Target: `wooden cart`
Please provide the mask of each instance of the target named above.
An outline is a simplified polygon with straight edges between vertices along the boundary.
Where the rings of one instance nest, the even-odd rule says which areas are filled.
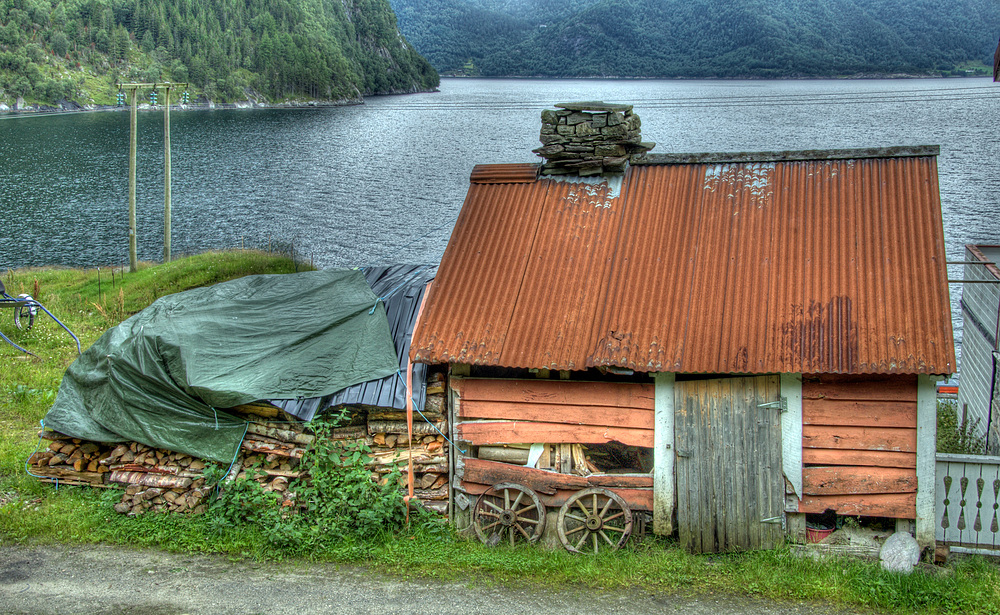
[[[456,496],[471,507],[470,520],[474,533],[486,544],[537,542],[545,532],[546,524],[556,523],[555,531],[561,544],[570,552],[595,552],[622,547],[637,526],[643,529],[653,507],[653,384],[556,380],[510,380],[475,378],[452,378],[451,412],[454,438],[461,444],[452,457]]]

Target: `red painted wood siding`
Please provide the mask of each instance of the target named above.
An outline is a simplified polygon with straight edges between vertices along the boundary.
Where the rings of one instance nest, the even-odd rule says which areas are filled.
[[[830,508],[841,514],[903,518],[915,518],[916,471],[917,381],[915,376],[894,376],[876,377],[823,375],[803,377],[803,498],[799,504],[799,512],[821,513]]]
[[[653,408],[654,388],[652,384],[535,380],[455,379],[452,384],[459,396],[457,432],[460,438],[476,445],[531,443],[603,443],[615,441],[634,446],[653,447]]]

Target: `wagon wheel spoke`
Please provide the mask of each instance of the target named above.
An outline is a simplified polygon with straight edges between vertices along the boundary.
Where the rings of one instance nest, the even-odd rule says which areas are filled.
[[[603,529],[598,531],[598,532],[603,539],[613,548],[616,546],[616,543],[609,538],[604,532]]]
[[[498,525],[499,523],[499,521],[498,521],[482,527],[483,530],[487,530],[492,528]]]
[[[517,496],[513,503],[507,508],[511,509],[516,509],[524,495],[524,492],[519,491]]]
[[[582,517],[580,517],[567,513],[565,516],[568,518],[578,521],[582,523],[586,521],[586,518]]]
[[[626,531],[624,528],[621,528],[613,526],[608,526],[606,525],[602,527],[602,530],[607,531],[611,531],[623,533]]]
[[[517,529],[524,537],[526,539],[530,541],[531,537],[518,522],[513,527]]]
[[[565,531],[566,536],[567,535],[572,534],[582,530],[583,530],[587,529],[585,525],[580,525],[572,529]]]
[[[518,517],[518,523],[528,523],[536,525],[541,522],[539,520],[523,517]]]
[[[591,534],[593,538],[594,552],[595,556],[599,551],[598,544],[599,546],[597,534],[596,532],[592,532]]]
[[[618,513],[613,515],[609,517],[604,518],[602,513],[602,516],[603,520],[606,524],[608,522],[624,516],[624,512],[623,511],[619,511]]]
[[[589,530],[588,532],[584,534],[580,540],[576,545],[576,550],[578,551],[587,540],[589,536]]]
[[[579,500],[578,499],[576,503],[583,512],[585,516],[589,517],[591,513],[591,511],[586,508],[583,503]]]
[[[494,504],[492,501],[488,500],[484,500],[484,504],[491,507],[492,508],[498,513],[502,514],[504,510],[504,509]]]
[[[603,518],[609,509],[611,505],[613,502],[613,500],[609,498],[602,509],[599,516]]]

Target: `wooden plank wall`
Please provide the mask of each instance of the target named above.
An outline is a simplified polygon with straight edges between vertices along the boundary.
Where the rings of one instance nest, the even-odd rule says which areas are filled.
[[[799,504],[799,512],[819,514],[831,508],[840,514],[912,519],[916,517],[917,378],[913,375],[874,377],[824,375],[804,377],[802,389],[803,431],[803,497]]]
[[[456,436],[472,445],[606,443],[614,440],[630,446],[653,447],[654,386],[650,384],[538,380],[466,379],[452,379],[452,387],[458,395]],[[634,510],[652,510],[652,475],[595,475],[587,477],[558,473],[493,461],[464,457],[459,463],[458,471],[463,490],[473,496],[483,493],[496,483],[515,482],[533,489],[545,506],[558,508],[576,491],[591,487],[605,487],[623,496]]]
[[[458,436],[474,445],[522,443],[602,443],[617,441],[627,445],[653,447],[653,408],[654,386],[649,384],[535,380],[463,379],[455,382],[460,399],[459,422],[456,426]]]

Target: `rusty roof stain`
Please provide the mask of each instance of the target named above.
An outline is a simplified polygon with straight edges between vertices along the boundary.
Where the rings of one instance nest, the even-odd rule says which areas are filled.
[[[619,183],[550,178],[526,180],[529,165],[478,166],[414,339],[412,354],[414,361],[575,370],[611,365],[643,372],[711,373],[953,373],[955,364],[936,164],[937,147],[884,150],[837,151],[837,155],[772,153],[652,160],[629,168]]]

